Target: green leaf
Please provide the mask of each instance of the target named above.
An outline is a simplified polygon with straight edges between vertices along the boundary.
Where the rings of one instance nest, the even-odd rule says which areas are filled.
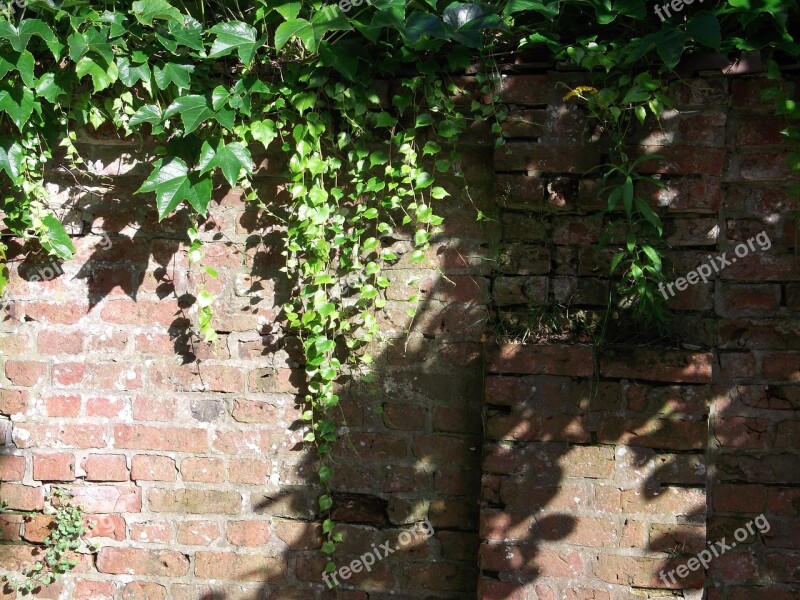
[[[64,47],[60,42],[54,32],[44,21],[37,19],[24,19],[17,29],[10,21],[4,20],[0,20],[0,39],[7,39],[14,50],[21,53],[26,49],[32,36],[36,35],[43,39],[48,48],[57,60]]]
[[[132,116],[129,122],[129,126],[135,126],[144,123],[149,123],[153,125],[159,124],[162,120],[163,116],[160,107],[156,105],[144,105]]]
[[[48,214],[41,218],[41,227],[37,232],[37,236],[43,248],[50,254],[65,260],[71,259],[75,251],[75,248],[70,239],[62,223],[53,215]]]
[[[694,16],[687,25],[686,30],[691,37],[700,43],[712,49],[718,49],[722,40],[720,25],[716,15],[709,12],[701,12]]]
[[[257,40],[257,30],[246,23],[235,21],[226,23],[221,23],[213,27],[209,31],[217,36],[209,53],[210,58],[225,56],[236,50],[240,59],[245,66],[249,66],[257,49],[260,44]]]
[[[156,83],[159,89],[164,90],[173,82],[179,89],[189,89],[191,86],[191,75],[195,69],[194,65],[184,65],[172,63],[167,63],[163,66],[156,65],[153,70]]]
[[[123,84],[129,88],[135,86],[137,82],[142,81],[148,90],[150,90],[151,74],[150,67],[146,64],[139,64],[133,65],[127,57],[119,57],[117,60],[119,79]]]
[[[29,88],[22,86],[17,86],[10,91],[4,90],[0,90],[0,110],[7,113],[18,129],[22,129],[32,114],[36,104],[33,92]]]
[[[7,137],[0,139],[0,169],[5,170],[11,179],[14,180],[22,173],[22,169],[25,152],[23,147],[13,139]]]
[[[16,63],[16,67],[24,84],[28,87],[34,87],[36,83],[34,76],[35,59],[31,53],[25,50],[20,55]]]
[[[185,130],[185,134],[192,132],[200,125],[207,120],[216,116],[205,97],[197,95],[188,95],[176,99],[167,109],[164,113],[164,118],[168,119],[177,114],[179,114]]]
[[[224,145],[221,140],[216,140],[213,144],[206,141],[202,146],[199,164],[199,171],[201,175],[219,167],[230,186],[234,187],[239,178],[242,168],[249,175],[253,174],[254,166],[249,150],[242,143],[235,142]]]
[[[162,45],[168,50],[173,53],[177,52],[179,46],[184,46],[201,53],[205,53],[205,48],[202,41],[203,27],[197,20],[190,16],[185,16],[182,23],[172,20],[167,23],[165,27],[156,27],[156,37]]]
[[[318,502],[321,510],[326,511],[331,508],[333,503],[332,498],[328,495],[323,495],[319,497]]]
[[[105,68],[102,66],[93,58],[86,56],[78,61],[75,67],[77,76],[79,80],[88,75],[91,77],[95,93],[99,92],[107,88],[117,81],[119,74],[118,68],[114,63],[110,64]]]
[[[322,483],[326,483],[331,480],[332,473],[332,469],[327,466],[322,466],[319,470],[319,478]]]
[[[433,187],[431,190],[431,196],[436,199],[442,199],[450,195],[447,191],[440,187]]]
[[[136,0],[132,6],[132,11],[137,20],[141,23],[148,26],[152,25],[154,20],[158,20],[173,21],[182,25],[184,22],[184,17],[181,12],[165,0]]]
[[[69,36],[68,40],[69,50],[69,58],[76,62],[81,58],[91,53],[100,57],[107,63],[112,63],[116,60],[112,42],[109,41],[109,37],[110,29],[105,28],[92,28],[83,33],[76,32]]]
[[[135,193],[155,192],[159,217],[161,221],[167,216],[185,199],[192,205],[199,214],[204,215],[211,198],[212,185],[210,178],[190,177],[186,163],[179,158],[171,158],[156,160],[153,171],[149,177]]]
[[[261,121],[256,121],[251,124],[250,131],[254,140],[262,143],[265,148],[277,137],[277,133],[275,130],[275,122],[269,119]]]
[[[296,18],[300,11],[302,3],[298,1],[285,1],[275,6],[275,10],[286,20],[288,21]]]
[[[312,26],[307,20],[300,18],[295,18],[282,23],[277,29],[275,35],[275,47],[276,51],[281,50],[290,39],[294,37],[299,37],[306,48],[311,51],[316,51],[316,45],[315,37]]]

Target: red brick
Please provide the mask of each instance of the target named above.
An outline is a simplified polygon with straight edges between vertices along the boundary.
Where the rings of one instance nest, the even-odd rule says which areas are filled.
[[[179,522],[177,528],[177,537],[178,543],[190,545],[207,546],[219,538],[221,533],[219,524],[213,521],[199,520]]]
[[[107,455],[91,454],[83,461],[83,468],[86,473],[86,477],[87,481],[128,481],[129,475],[126,457],[123,455]]]
[[[238,554],[230,552],[196,552],[195,576],[202,578],[245,581],[260,581],[274,583],[282,583],[285,579],[287,567],[285,559],[257,554]]]
[[[228,478],[231,483],[240,484],[259,485],[263,485],[268,478],[271,471],[271,465],[269,461],[258,460],[254,459],[230,459],[228,462]]]
[[[28,395],[26,391],[18,390],[11,390],[5,389],[0,391],[0,414],[9,415],[20,413],[24,413],[27,409]]]
[[[723,149],[686,146],[648,146],[637,147],[638,156],[651,155],[658,155],[663,158],[653,160],[649,160],[639,165],[637,170],[643,174],[690,175],[705,175],[718,177],[722,175],[725,153]]]
[[[168,451],[202,453],[208,451],[208,430],[199,428],[155,427],[154,426],[117,424],[114,428],[115,447],[119,448],[145,450],[161,450]]]
[[[266,545],[270,538],[270,531],[269,522],[265,521],[228,521],[226,528],[226,538],[233,545],[241,547],[253,547]]]
[[[118,574],[147,575],[165,577],[178,577],[186,575],[189,569],[189,561],[184,555],[177,551],[159,550],[152,551],[129,548],[123,548],[103,547],[99,552],[96,559],[97,569],[100,573]]]
[[[759,449],[766,449],[769,443],[769,423],[763,418],[733,417],[717,417],[713,422],[714,436],[720,445],[740,448]]]
[[[157,302],[151,301],[112,300],[105,303],[101,311],[101,317],[105,322],[146,326],[156,325],[178,327],[188,325],[188,320],[178,305],[177,301],[171,300],[165,300]]]
[[[33,478],[40,481],[71,481],[75,478],[74,471],[74,456],[70,454],[49,454],[45,455],[35,455],[33,459]]]
[[[47,415],[53,417],[76,417],[80,415],[81,399],[79,396],[49,396],[46,400],[46,405]]]
[[[25,464],[25,457],[2,454],[0,457],[0,481],[12,481],[21,482],[24,476]]]
[[[769,378],[774,381],[787,381],[800,382],[800,354],[768,353],[763,356],[762,361],[762,372],[764,376]]]
[[[515,344],[490,347],[487,353],[487,367],[490,372],[500,373],[545,374],[554,375],[581,376],[587,377],[592,374],[592,349],[587,346],[527,345]]]
[[[117,587],[116,583],[109,581],[95,581],[91,580],[77,579],[73,585],[73,600],[114,600]]]
[[[5,374],[12,384],[27,387],[31,387],[37,384],[45,374],[46,368],[46,364],[41,362],[18,360],[7,360],[5,364]]]
[[[166,588],[158,583],[150,582],[132,582],[125,585],[122,596],[122,600],[164,600],[169,596]]]
[[[630,556],[617,556],[609,554],[598,554],[593,567],[593,574],[602,581],[619,585],[640,587],[681,589],[702,587],[704,579],[703,570],[690,572],[686,578],[681,579],[677,578],[674,584],[667,578],[669,583],[665,584],[658,575],[662,570],[666,573],[686,562],[674,559],[649,558]]]
[[[6,503],[8,509],[13,510],[27,511],[40,510],[44,507],[44,488],[21,485],[21,484],[0,482],[0,496]]]
[[[127,407],[127,402],[121,399],[98,397],[100,398],[89,398],[86,403],[86,415],[90,417],[96,416],[109,418],[118,417]]]
[[[88,486],[73,486],[67,487],[73,497],[73,504],[81,506],[86,513],[118,513],[139,512],[142,506],[141,489],[134,486],[86,485]]]
[[[83,379],[85,374],[86,368],[85,364],[81,363],[72,363],[66,362],[54,365],[52,375],[54,383],[56,387],[67,386],[74,386],[80,383]]]
[[[184,365],[168,364],[158,364],[153,366],[150,373],[150,379],[157,388],[165,390],[184,391],[198,391],[238,393],[244,391],[244,380],[242,370],[237,368],[215,365],[204,365],[200,370],[195,362]]]
[[[130,540],[148,543],[169,543],[172,541],[173,525],[171,521],[146,521],[148,522],[130,523]]]
[[[34,448],[38,449],[67,447],[84,449],[93,448],[103,448],[107,446],[106,439],[106,430],[105,426],[86,424],[72,424],[38,423],[26,422],[18,425],[13,432],[14,440],[19,448]]]
[[[383,411],[382,414],[384,425],[389,429],[409,431],[422,431],[426,429],[427,415],[428,409],[414,405],[398,403],[384,403],[382,407]]]
[[[300,522],[277,519],[274,520],[275,534],[280,539],[292,550],[311,550],[320,546],[322,542],[321,531],[320,526],[314,523],[306,523]]]
[[[132,458],[131,465],[131,479],[135,481],[143,480],[148,481],[175,481],[177,472],[175,460],[169,457],[153,455],[137,455]]]
[[[494,157],[497,164],[503,164],[504,170],[513,171],[524,171],[536,173],[585,173],[598,163],[599,151],[595,146],[574,143],[570,144],[545,144],[530,142],[512,142],[496,149]]]
[[[84,518],[85,523],[92,522],[92,527],[86,535],[87,538],[97,538],[95,537],[110,538],[119,541],[125,539],[126,533],[125,520],[119,515],[113,515],[93,514]]]
[[[176,399],[170,395],[163,397],[157,396],[153,397],[147,396],[140,396],[135,398],[133,402],[133,418],[140,421],[170,421],[175,417]]]
[[[715,485],[713,492],[713,508],[716,513],[759,513],[763,512],[765,504],[765,489],[762,485],[742,484],[720,484]]]
[[[250,400],[236,399],[231,413],[234,420],[244,423],[275,423],[277,420],[278,407],[265,401],[254,401]]]
[[[239,493],[232,491],[225,491],[194,489],[184,489],[172,490],[150,489],[147,494],[148,506],[152,512],[169,512],[199,514],[213,514],[217,513],[224,514],[238,514],[241,509],[241,497]]]
[[[503,102],[510,104],[533,105],[546,105],[552,100],[551,95],[551,85],[546,75],[533,74],[535,75],[527,75],[503,76],[502,81],[500,94]]]
[[[23,313],[35,321],[55,324],[74,324],[82,317],[88,313],[88,304],[73,301],[59,303],[43,302],[39,301],[31,302],[26,302],[22,307]]]
[[[800,489],[794,488],[767,488],[767,510],[771,513],[782,515],[789,515],[800,516]]]
[[[624,378],[687,383],[710,383],[712,375],[713,355],[709,353],[699,353],[671,350],[651,350],[638,348],[618,348],[604,351],[599,358],[601,376],[605,377]]]
[[[222,460],[209,458],[186,458],[181,462],[180,469],[184,481],[193,481],[211,483],[219,483],[225,481],[225,468]]]
[[[81,353],[83,346],[83,335],[80,331],[76,331],[64,333],[50,330],[46,330],[39,333],[37,340],[37,345],[39,354],[47,355],[70,354],[72,355]]]
[[[775,443],[776,448],[800,449],[800,421],[784,421],[777,424]]]

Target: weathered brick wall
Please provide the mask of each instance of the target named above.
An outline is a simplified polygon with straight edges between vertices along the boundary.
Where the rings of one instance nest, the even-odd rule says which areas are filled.
[[[464,164],[472,188],[442,204],[446,228],[431,250],[432,267],[415,268],[403,257],[388,276],[395,282],[381,326],[390,338],[377,352],[376,380],[357,379],[342,392],[350,446],[336,451],[335,518],[345,524],[337,562],[344,564],[428,518],[436,533],[430,540],[415,542],[348,580],[338,597],[347,600],[482,598],[488,600],[602,600],[675,598],[658,576],[764,511],[773,528],[714,560],[708,570],[672,586],[679,597],[724,600],[795,598],[800,584],[798,428],[800,272],[795,261],[795,232],[790,212],[800,207],[789,191],[778,122],[760,102],[761,79],[705,77],[674,86],[681,112],[642,132],[640,144],[667,157],[658,166],[670,188],[652,196],[665,218],[677,276],[765,229],[774,245],[731,266],[710,284],[694,286],[674,298],[678,336],[689,348],[593,348],[585,339],[535,344],[485,344],[492,310],[501,322],[534,307],[558,303],[597,312],[606,305],[609,251],[598,249],[597,181],[579,175],[602,159],[602,148],[577,143],[584,138],[582,110],[559,99],[575,78],[560,71],[508,77],[504,96],[517,120],[506,125],[515,140],[494,155],[478,134],[465,149]],[[103,549],[39,597],[90,599],[333,599],[323,583],[316,520],[316,461],[302,449],[298,399],[303,384],[298,342],[283,332],[277,315],[288,290],[281,267],[280,225],[257,214],[234,193],[217,197],[206,232],[207,261],[221,276],[206,283],[218,299],[220,339],[211,344],[193,343],[186,333],[198,280],[188,267],[181,215],[159,224],[149,202],[131,194],[150,169],[140,147],[97,137],[81,143],[91,169],[106,180],[76,183],[68,174],[54,175],[53,196],[64,203],[79,255],[51,280],[34,281],[43,267],[13,247],[12,279],[0,328],[3,367],[0,382],[0,494],[14,512],[1,516],[0,567],[18,569],[47,532],[48,516],[26,520],[20,511],[40,510],[47,487],[69,488],[98,525],[91,535]],[[279,158],[263,158],[257,184],[268,203],[280,210]],[[423,305],[406,339],[408,281],[421,280]],[[399,239],[394,248],[401,257],[411,246]],[[492,219],[477,223],[475,206]]]
[[[189,269],[186,246],[178,233],[187,221],[180,215],[158,224],[153,206],[132,194],[150,168],[137,147],[98,136],[80,145],[90,169],[108,179],[75,185],[68,175],[53,174],[53,188],[76,237],[77,259],[59,267],[64,273],[44,282],[35,279],[48,264],[36,264],[17,247],[12,248],[11,278],[0,336],[2,358],[0,494],[13,512],[1,516],[0,566],[16,571],[36,554],[31,544],[46,536],[50,518],[41,514],[28,521],[19,511],[41,511],[46,490],[56,486],[70,490],[96,526],[90,537],[102,547],[96,556],[84,556],[75,573],[39,596],[80,600],[317,599],[337,597],[322,584],[315,460],[303,449],[298,396],[303,382],[299,341],[283,334],[276,315],[288,289],[282,267],[280,227],[245,205],[237,192],[217,198],[205,229],[207,263],[221,274],[206,284],[215,293],[219,339],[211,344],[193,342],[187,334],[199,277]],[[343,392],[343,413],[350,431],[335,456],[334,498],[345,541],[336,553],[340,566],[398,536],[426,517],[436,532],[432,539],[415,541],[348,581],[339,598],[371,600],[474,597],[477,575],[482,376],[480,337],[487,322],[489,257],[495,226],[476,224],[471,202],[462,194],[441,210],[448,218],[447,232],[430,249],[431,265],[413,269],[407,255],[414,245],[400,238],[393,247],[401,258],[389,275],[396,283],[381,322],[390,342],[378,351],[375,382],[356,381]],[[490,213],[494,204],[491,165],[484,160],[488,149],[465,147],[465,165],[471,173],[472,201]],[[279,158],[264,159],[257,182],[265,201],[280,211]],[[407,339],[403,332],[409,323],[406,284],[416,276],[421,282],[423,304]]]
[[[677,277],[724,251],[732,258],[735,245],[766,230],[772,247],[738,259],[707,284],[694,285],[671,300],[679,344],[666,348],[615,345],[613,335],[601,349],[577,338],[572,343],[502,344],[489,347],[484,405],[485,416],[479,597],[486,600],[602,600],[683,598],[721,600],[800,598],[798,417],[800,349],[795,218],[790,213],[798,208],[779,131],[785,126],[760,99],[765,79],[710,76],[677,83],[671,89],[678,106],[665,116],[663,132],[649,125],[637,138],[642,152],[661,154],[665,160],[645,165],[669,186],[651,195],[665,220],[671,265]],[[510,156],[501,149],[495,157],[503,233],[498,274],[493,283],[493,302],[501,322],[548,305],[567,304],[572,312],[602,310],[608,299],[610,253],[595,246],[599,233],[597,181],[577,175],[602,157],[602,150],[582,143],[580,110],[561,101],[558,84],[566,76],[552,73],[508,80],[506,98],[516,105],[511,117],[541,122],[542,126],[515,126]],[[722,538],[735,545],[703,567],[672,578],[668,573]],[[735,532],[762,513],[772,528],[765,533],[745,534]]]

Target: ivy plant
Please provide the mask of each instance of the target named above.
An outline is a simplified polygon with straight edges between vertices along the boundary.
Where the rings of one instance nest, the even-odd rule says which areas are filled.
[[[65,260],[75,251],[66,230],[49,205],[45,169],[54,162],[85,172],[77,131],[92,128],[155,141],[151,172],[136,193],[154,204],[159,220],[181,211],[190,215],[186,236],[191,264],[204,282],[218,274],[204,263],[202,228],[216,188],[240,188],[245,200],[264,210],[272,210],[254,182],[264,155],[285,154],[284,177],[289,200],[283,211],[274,214],[283,224],[284,271],[291,283],[291,294],[282,314],[287,329],[302,340],[308,381],[305,440],[317,452],[320,488],[319,511],[325,537],[322,551],[332,557],[341,538],[331,518],[332,447],[337,437],[338,384],[352,371],[371,367],[370,347],[379,338],[378,313],[385,305],[385,266],[401,259],[392,248],[396,239],[406,242],[409,264],[424,264],[443,222],[436,209],[453,193],[452,182],[465,180],[456,143],[465,131],[482,126],[500,136],[505,110],[497,100],[496,78],[504,59],[514,54],[541,51],[601,77],[605,83],[583,97],[612,140],[605,177],[612,209],[621,204],[627,220],[624,253],[615,266],[627,270],[622,279],[641,299],[658,274],[660,222],[636,195],[637,161],[625,151],[627,124],[667,105],[658,83],[688,51],[769,49],[778,58],[799,56],[788,28],[795,1],[730,1],[663,24],[649,14],[646,0],[504,0],[494,3],[423,0],[378,0],[340,5],[292,0],[243,0],[234,3],[173,0],[100,1],[76,0],[29,0],[22,9],[12,5],[0,23],[0,165],[3,236],[38,242],[45,251]],[[196,293],[197,331],[207,339],[214,338],[214,296],[202,283]],[[0,273],[0,292],[9,278],[5,266]],[[408,311],[414,316],[417,297],[412,294]],[[0,240],[0,260],[7,246]]]

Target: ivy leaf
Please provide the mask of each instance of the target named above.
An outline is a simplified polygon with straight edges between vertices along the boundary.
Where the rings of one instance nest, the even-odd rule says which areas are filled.
[[[301,2],[295,1],[284,1],[279,6],[275,6],[275,10],[286,20],[288,21],[296,18],[300,11],[301,7]]]
[[[318,502],[321,510],[326,511],[331,508],[333,503],[332,498],[328,495],[323,495],[319,497]]]
[[[199,166],[200,175],[219,167],[230,186],[234,187],[239,178],[240,173],[243,168],[248,175],[253,174],[254,164],[250,152],[243,144],[236,142],[225,145],[221,140],[217,140],[212,143],[206,142],[202,145]]]
[[[111,86],[118,78],[119,72],[117,66],[113,63],[104,68],[92,58],[85,56],[78,61],[75,68],[79,80],[88,75],[91,77],[93,83],[94,91],[99,92]]]
[[[210,118],[214,118],[214,113],[205,97],[197,95],[189,95],[178,98],[168,107],[164,113],[164,118],[167,119],[179,113],[185,130],[185,134],[192,132],[201,124]]]
[[[250,131],[254,140],[260,142],[267,148],[269,145],[277,136],[275,129],[275,123],[270,119],[264,119],[266,120],[253,122],[251,125]]]
[[[57,101],[59,96],[65,93],[64,89],[56,80],[54,73],[45,73],[38,81],[35,87],[36,95],[45,99],[49,102],[55,104]]]
[[[38,19],[24,19],[18,28],[13,25],[10,21],[6,20],[0,21],[0,39],[8,39],[13,49],[18,52],[23,52],[26,48],[32,36],[36,35],[43,39],[48,48],[57,60],[64,47],[60,42],[52,30],[45,22]]]
[[[41,225],[37,232],[37,236],[42,246],[49,254],[54,255],[64,260],[70,260],[75,252],[75,248],[70,239],[62,223],[54,216],[48,214],[41,218]]]
[[[535,0],[508,0],[503,10],[504,14],[509,15],[518,12],[530,10],[537,12],[549,19],[555,19],[559,11],[559,4],[558,0],[545,0],[541,1]]]
[[[210,59],[225,56],[236,50],[240,59],[245,66],[249,66],[259,45],[256,29],[245,23],[236,21],[222,23],[212,27],[209,31],[217,35],[209,54]]]
[[[694,16],[687,25],[686,30],[691,37],[700,43],[712,49],[718,49],[721,43],[721,31],[719,22],[716,16],[709,12],[703,12]]]
[[[17,127],[21,130],[32,114],[36,104],[33,93],[29,88],[22,86],[17,86],[10,91],[4,90],[0,90],[0,111],[6,112]]]
[[[164,48],[173,53],[177,52],[178,46],[184,46],[201,53],[205,53],[205,48],[202,41],[203,27],[197,20],[190,16],[186,15],[181,23],[171,20],[164,26],[157,26],[155,31],[156,37]]]
[[[158,65],[154,67],[153,71],[157,87],[162,90],[166,90],[171,83],[174,83],[178,89],[189,89],[191,86],[191,74],[195,69],[194,65],[185,65],[173,63],[166,63],[163,67]]]
[[[34,56],[29,51],[25,50],[20,55],[16,63],[16,67],[24,84],[28,87],[34,87],[35,83],[34,71],[35,63]]]
[[[308,51],[316,51],[316,41],[312,26],[307,20],[300,18],[295,18],[281,24],[277,29],[275,35],[275,47],[276,51],[281,50],[286,43],[293,37],[299,37]]]
[[[165,0],[136,0],[132,6],[132,12],[140,23],[150,26],[155,19],[170,21],[174,21],[182,25],[184,22],[184,17],[178,10]]]
[[[126,86],[130,88],[135,86],[137,82],[142,81],[146,89],[151,93],[151,74],[150,67],[146,64],[139,64],[133,65],[127,57],[118,57],[117,64],[119,75],[119,79]]]
[[[25,155],[24,148],[13,139],[7,137],[0,140],[0,169],[4,169],[11,179],[14,180],[21,174],[23,161]]]
[[[133,127],[145,123],[149,123],[152,125],[156,125],[161,123],[163,116],[160,107],[156,105],[144,105],[132,116],[128,124]]]
[[[101,57],[108,63],[114,63],[115,57],[113,46],[109,39],[110,30],[107,28],[92,28],[81,34],[76,32],[69,36],[68,40],[69,48],[69,56],[71,60],[76,61],[91,52],[96,54]]]
[[[159,220],[163,220],[167,216],[185,199],[192,205],[199,214],[204,215],[211,198],[212,185],[210,178],[199,178],[195,176],[191,178],[186,163],[178,157],[156,160],[153,171],[149,177],[135,193],[155,192]]]

